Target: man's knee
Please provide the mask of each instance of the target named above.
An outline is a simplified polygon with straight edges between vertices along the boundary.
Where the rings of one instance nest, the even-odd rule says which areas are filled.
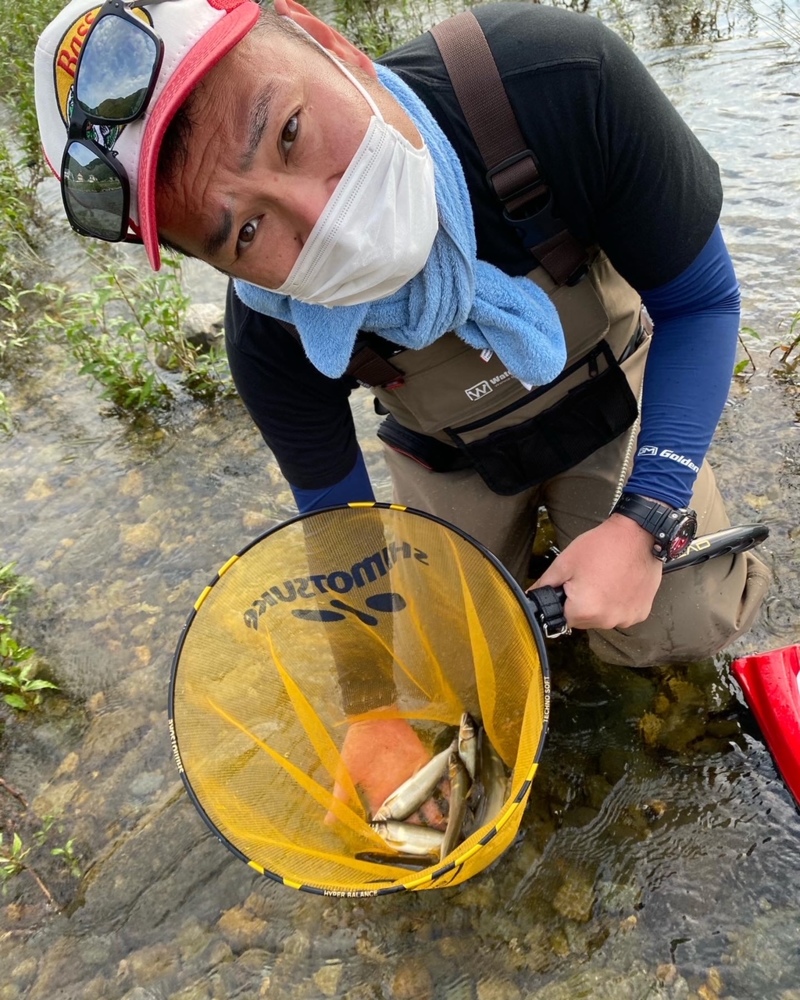
[[[636,667],[642,667],[675,661],[702,659],[715,654],[750,629],[767,592],[771,578],[770,570],[754,553],[748,552],[734,557],[722,557],[700,566],[679,571],[665,578],[659,591],[650,617],[644,622],[630,628],[589,632],[589,643],[594,654],[604,662]]]

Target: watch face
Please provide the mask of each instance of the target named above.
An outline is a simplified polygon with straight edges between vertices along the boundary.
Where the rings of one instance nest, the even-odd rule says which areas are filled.
[[[668,543],[667,550],[667,558],[672,559],[680,555],[691,543],[694,537],[696,529],[696,522],[694,518],[690,516],[685,516],[675,528],[672,536]]]

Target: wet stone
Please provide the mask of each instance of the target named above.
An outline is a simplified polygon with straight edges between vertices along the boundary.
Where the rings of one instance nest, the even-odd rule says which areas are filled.
[[[120,480],[118,489],[120,494],[127,497],[137,497],[141,495],[144,489],[144,478],[140,470],[134,469],[129,472],[124,476]]]
[[[140,986],[135,986],[121,997],[121,1000],[153,1000],[153,996],[150,991]]]
[[[585,922],[590,919],[595,900],[594,880],[586,874],[577,871],[569,874],[555,896],[552,904],[555,911],[571,921]]]
[[[217,928],[234,953],[237,954],[262,944],[267,928],[266,922],[250,913],[242,907],[237,907],[224,912],[218,921]]]
[[[116,947],[113,937],[107,935],[79,938],[75,948],[82,960],[88,967],[105,965],[113,955]]]
[[[434,986],[432,976],[426,967],[416,962],[409,962],[399,966],[392,975],[389,984],[389,997],[393,1000],[433,1000],[434,994]]]
[[[661,984],[665,986],[671,986],[678,979],[678,972],[677,967],[673,964],[665,963],[658,966],[656,970],[656,977]]]
[[[120,538],[123,549],[121,556],[123,562],[131,562],[146,554],[156,551],[161,540],[161,532],[155,525],[147,523],[142,523],[120,527]]]
[[[312,977],[321,994],[325,997],[334,997],[338,990],[342,975],[343,969],[341,963],[332,963],[324,966],[314,973]]]
[[[168,1000],[213,1000],[213,996],[210,984],[203,981],[193,984],[174,993],[169,994]]]
[[[13,969],[11,973],[10,978],[15,986],[22,987],[27,987],[35,978],[38,966],[37,958],[29,957],[17,964]]]
[[[477,1000],[522,1000],[522,993],[516,984],[507,979],[498,977],[479,981],[477,985]]]
[[[378,1000],[380,995],[377,985],[366,983],[361,983],[348,990],[343,996],[343,1000]]]
[[[131,781],[130,786],[130,791],[133,796],[142,798],[150,795],[160,789],[164,782],[164,775],[157,772],[143,772]]]
[[[310,955],[311,943],[309,935],[303,931],[297,930],[288,936],[284,942],[283,953],[286,958],[291,959],[302,959]]]
[[[174,949],[159,943],[132,953],[119,964],[118,972],[119,978],[124,978],[143,986],[156,982],[177,972],[180,967],[179,958],[175,953]]]

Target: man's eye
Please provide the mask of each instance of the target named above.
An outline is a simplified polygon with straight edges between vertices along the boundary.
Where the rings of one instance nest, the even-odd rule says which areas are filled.
[[[281,133],[280,139],[282,148],[284,153],[288,153],[291,146],[297,137],[299,130],[299,115],[293,115],[287,122]]]
[[[240,250],[254,241],[259,222],[258,218],[247,222],[239,231],[237,243],[237,249]]]

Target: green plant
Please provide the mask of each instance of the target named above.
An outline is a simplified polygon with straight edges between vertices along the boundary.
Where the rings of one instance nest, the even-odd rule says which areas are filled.
[[[30,853],[31,848],[25,848],[19,835],[14,833],[10,845],[4,847],[4,834],[0,831],[0,878],[4,882],[24,871],[26,867],[25,860]]]
[[[21,346],[27,341],[29,327],[26,316],[25,301],[32,293],[26,288],[31,272],[38,262],[34,249],[35,233],[38,223],[38,205],[33,189],[21,178],[19,169],[2,138],[0,138],[0,243],[5,248],[0,258],[0,363],[10,349]]]
[[[800,363],[800,352],[796,351],[800,343],[800,332],[796,332],[800,326],[800,310],[793,315],[790,321],[789,330],[789,340],[788,344],[783,344],[773,349],[772,353],[777,350],[783,351],[779,360],[782,374],[792,375],[796,372],[797,368]]]
[[[756,365],[751,353],[742,335],[747,336],[757,340],[761,340],[760,335],[753,328],[745,326],[741,328],[739,335],[739,342],[746,354],[745,358],[736,363],[733,373],[735,377],[744,377],[746,373],[747,378],[751,377],[756,371]],[[747,373],[748,367],[752,369],[749,373]]]
[[[0,431],[10,434],[13,428],[13,424],[9,404],[7,398],[4,393],[0,389]]]
[[[117,413],[136,416],[169,408],[177,399],[177,390],[182,387],[194,398],[210,401],[232,393],[231,379],[218,354],[204,355],[183,336],[182,327],[189,300],[182,286],[180,258],[164,255],[162,272],[155,274],[140,269],[111,248],[93,247],[88,253],[95,270],[89,290],[70,293],[50,288],[51,308],[45,313],[44,322],[57,337],[65,337],[84,374],[89,374],[102,385],[101,395],[111,403]],[[175,377],[168,377],[157,364],[157,358],[166,357],[168,366],[179,370]]]
[[[42,692],[49,689],[57,689],[57,685],[45,679],[36,677],[35,650],[20,644],[13,633],[12,615],[17,609],[17,601],[29,593],[31,584],[15,572],[15,562],[0,566],[0,693],[4,702],[11,707],[20,711],[30,711],[41,703]]]
[[[31,865],[28,859],[32,848],[25,847],[21,838],[18,833],[14,832],[11,838],[11,842],[6,846],[4,842],[4,833],[0,832],[0,881],[3,893],[6,894],[8,881],[26,871],[32,877],[47,900],[49,904],[57,908],[57,903],[52,893],[38,873]]]
[[[49,851],[51,855],[61,860],[73,877],[80,878],[82,874],[82,870],[80,864],[80,860],[75,850],[74,843],[74,839],[70,838],[62,846],[53,848]]]
[[[0,691],[3,691],[3,702],[20,711],[30,711],[41,704],[42,692],[47,689],[58,689],[56,684],[41,678],[37,678],[34,673],[34,664],[28,663],[21,665],[18,661],[33,655],[34,651],[28,647],[20,647],[12,636],[0,631],[0,663],[7,655],[11,660],[16,657],[18,662],[12,662],[10,666],[0,669]]]
[[[0,36],[0,90],[8,107],[13,109],[15,141],[21,149],[27,167],[31,172],[33,181],[37,180],[44,171],[35,107],[33,74],[31,70],[33,54],[38,36],[53,16],[58,6],[53,4],[52,0],[26,0],[25,4],[16,0],[0,0],[0,23],[4,26]]]
[[[7,613],[11,613],[17,609],[17,601],[28,596],[31,590],[31,582],[27,579],[18,575],[15,568],[16,562],[11,562],[0,566],[0,607],[4,608]]]

